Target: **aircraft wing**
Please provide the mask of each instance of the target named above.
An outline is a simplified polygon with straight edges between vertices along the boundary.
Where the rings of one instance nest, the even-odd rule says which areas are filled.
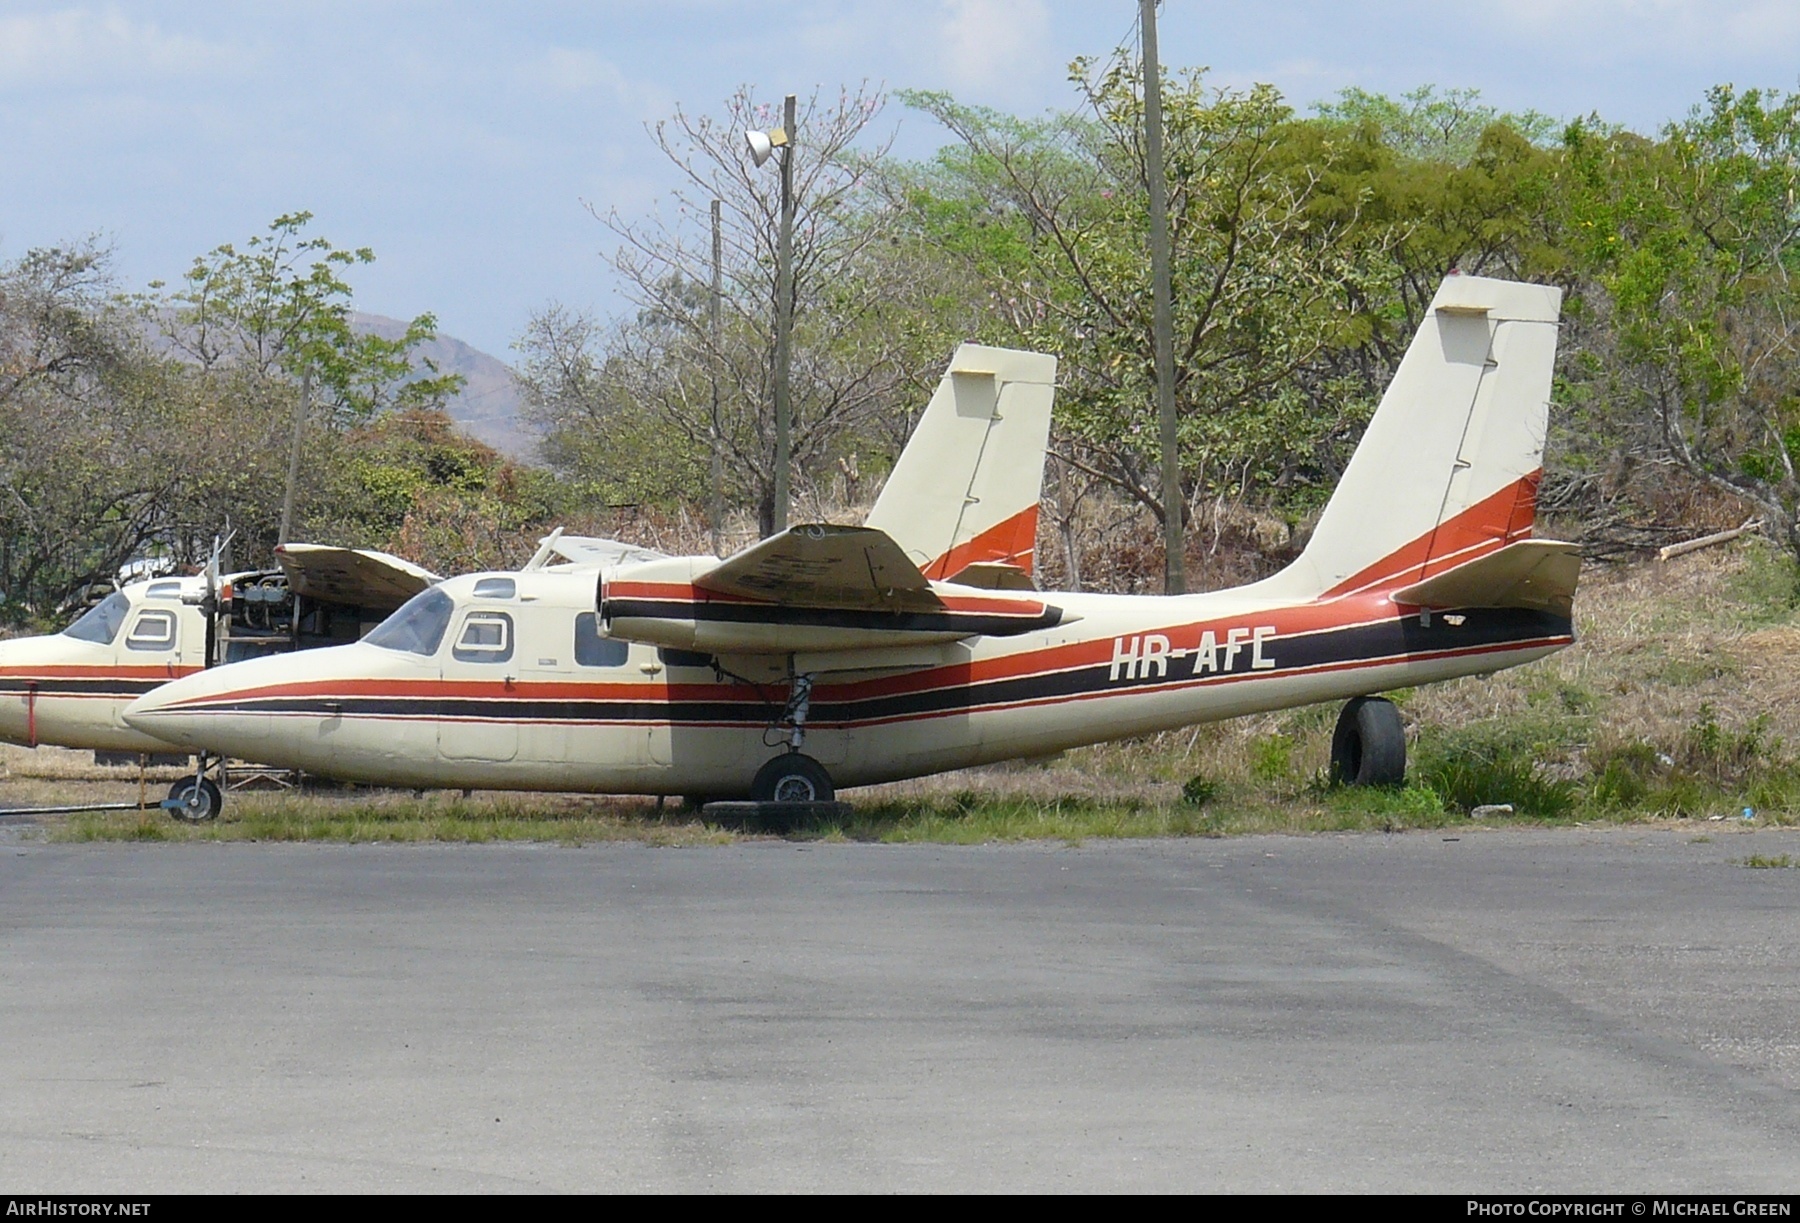
[[[815,608],[903,612],[936,612],[945,607],[919,569],[883,531],[865,527],[809,524],[772,536],[733,556],[694,580],[695,588],[727,596]]]
[[[663,559],[667,554],[610,538],[565,535],[559,530],[541,541],[542,547],[540,554],[546,561],[551,556],[557,556],[579,568],[593,568],[612,567],[622,564]],[[538,566],[544,561],[534,558]]]
[[[1551,612],[1564,617],[1570,616],[1580,568],[1578,545],[1544,540],[1520,540],[1490,554],[1394,592],[1393,602],[1421,608],[1521,608]]]
[[[1010,592],[931,583],[886,532],[866,527],[807,524],[759,542],[725,560],[673,558],[605,571],[599,591],[599,609],[611,636],[720,656],[793,655],[819,659],[820,669],[908,666],[899,655],[910,649],[987,635],[1009,636],[1054,626],[1065,619],[1060,608]]]
[[[291,543],[277,546],[276,559],[287,576],[290,588],[298,595],[325,602],[365,607],[377,610],[394,610],[418,593],[442,580],[440,576],[401,558],[383,552],[304,543]]]

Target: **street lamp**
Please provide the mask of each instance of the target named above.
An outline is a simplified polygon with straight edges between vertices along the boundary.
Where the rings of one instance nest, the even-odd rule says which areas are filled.
[[[794,216],[792,151],[796,120],[796,97],[788,94],[784,103],[783,126],[771,132],[747,131],[745,137],[754,165],[761,167],[778,148],[780,152],[781,196],[777,251],[776,347],[774,377],[776,444],[773,498],[772,532],[778,533],[786,529],[788,511],[790,450],[790,410],[789,387],[790,348],[793,313],[792,232]]]

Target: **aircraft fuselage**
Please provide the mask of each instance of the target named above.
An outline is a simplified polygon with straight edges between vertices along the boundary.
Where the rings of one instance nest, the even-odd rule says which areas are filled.
[[[594,624],[593,575],[521,574],[514,599],[471,598],[478,575],[443,584],[455,608],[433,651],[417,653],[366,643],[223,667],[138,702],[129,721],[168,740],[353,781],[404,786],[709,795],[741,794],[762,762],[787,749],[777,722],[790,690],[785,680],[753,682],[722,674],[696,656],[605,638]],[[1542,657],[1574,640],[1568,618],[1518,609],[1419,614],[1377,592],[1308,603],[1271,604],[1248,589],[1173,598],[1062,593],[1042,595],[1073,620],[1041,631],[932,646],[933,663],[818,677],[804,725],[804,751],[825,766],[838,786],[870,784],[1155,732],[1164,729],[1491,671]],[[477,621],[507,644],[484,655],[462,649]]]

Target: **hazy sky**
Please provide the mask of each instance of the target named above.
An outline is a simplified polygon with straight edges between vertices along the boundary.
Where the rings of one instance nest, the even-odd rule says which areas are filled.
[[[1077,55],[1104,55],[1134,30],[1136,0],[914,0],[910,3],[717,3],[699,0],[487,4],[406,2],[58,4],[0,0],[0,260],[35,246],[96,234],[114,246],[123,288],[178,276],[195,255],[225,241],[242,241],[284,210],[315,212],[314,231],[344,246],[371,245],[379,262],[354,274],[358,307],[399,317],[434,310],[444,330],[504,358],[530,312],[551,300],[608,311],[618,306],[603,258],[608,236],[583,203],[636,215],[652,209],[673,178],[643,129],[677,105],[705,112],[745,82],[766,97],[869,81],[895,88],[946,88],[965,100],[1025,113],[1072,104],[1066,64]],[[1273,83],[1302,109],[1348,85],[1396,94],[1422,84],[1477,88],[1491,104],[1567,116],[1592,112],[1648,131],[1685,112],[1716,82],[1795,89],[1800,68],[1800,2],[1787,0],[1393,0],[1371,3],[1266,0],[1252,5],[1166,0],[1161,21],[1163,58],[1171,67],[1211,66],[1215,84]],[[923,157],[942,141],[931,121],[891,105],[901,152]]]

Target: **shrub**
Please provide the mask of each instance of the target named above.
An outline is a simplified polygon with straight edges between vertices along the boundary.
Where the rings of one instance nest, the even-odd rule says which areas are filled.
[[[1544,818],[1558,818],[1568,815],[1575,805],[1576,787],[1573,782],[1545,776],[1532,758],[1516,754],[1465,749],[1453,750],[1421,762],[1417,779],[1435,791],[1448,806],[1468,810],[1480,805],[1511,804],[1517,812]]]
[[[1194,775],[1182,786],[1182,798],[1184,803],[1193,806],[1204,806],[1217,796],[1219,788],[1218,783],[1201,775]]]

